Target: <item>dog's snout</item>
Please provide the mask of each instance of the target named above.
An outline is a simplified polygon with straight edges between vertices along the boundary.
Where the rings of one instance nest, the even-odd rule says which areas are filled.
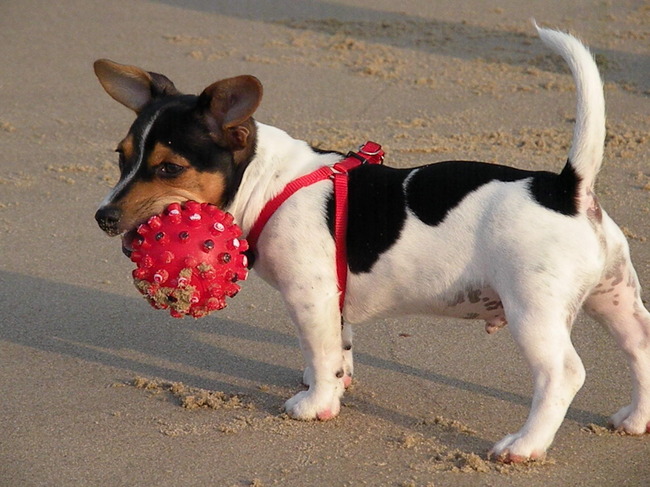
[[[118,228],[121,217],[121,210],[114,206],[106,206],[100,207],[95,214],[95,218],[99,226],[103,231],[112,236],[119,234]]]

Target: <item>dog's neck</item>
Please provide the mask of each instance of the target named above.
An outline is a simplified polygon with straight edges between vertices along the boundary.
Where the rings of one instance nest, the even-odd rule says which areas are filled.
[[[238,190],[227,210],[233,215],[236,221],[246,235],[254,223],[266,202],[282,191],[285,186],[293,180],[322,166],[334,164],[342,157],[337,153],[322,153],[314,151],[305,141],[295,139],[280,129],[256,122],[257,130],[257,136],[255,154],[245,171]]]

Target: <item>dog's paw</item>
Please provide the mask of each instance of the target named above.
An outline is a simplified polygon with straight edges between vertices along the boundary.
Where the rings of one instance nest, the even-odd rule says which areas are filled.
[[[310,390],[300,392],[285,402],[284,409],[288,415],[295,419],[304,420],[312,420],[317,419],[323,421],[332,419],[338,415],[340,411],[340,395],[335,390],[328,394],[312,392],[311,388]]]
[[[610,418],[610,422],[614,429],[633,435],[640,435],[646,433],[650,433],[650,419],[649,415],[644,415],[640,410],[634,410],[632,405],[627,406],[622,408]]]
[[[542,460],[546,457],[546,452],[545,448],[540,448],[535,445],[528,439],[519,433],[508,435],[496,444],[488,453],[488,459],[492,459],[496,461],[508,464],[513,463],[521,463],[533,460]]]

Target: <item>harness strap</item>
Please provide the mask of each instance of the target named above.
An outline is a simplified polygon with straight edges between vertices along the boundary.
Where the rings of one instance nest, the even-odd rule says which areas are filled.
[[[339,306],[341,311],[343,308],[347,283],[347,248],[346,243],[348,208],[348,172],[353,169],[363,164],[382,164],[384,153],[379,144],[368,141],[355,153],[351,152],[341,161],[331,166],[324,166],[291,182],[276,196],[268,201],[255,222],[246,238],[250,251],[255,252],[258,239],[265,225],[279,207],[290,197],[299,190],[303,188],[327,179],[333,179],[334,189],[335,212],[334,219],[334,239],[336,251],[336,260],[338,287],[340,293]]]
[[[348,270],[347,261],[347,247],[346,243],[347,227],[348,205],[348,172],[351,168],[345,168],[345,172],[338,172],[334,174],[334,196],[335,200],[334,219],[334,234],[336,265],[339,294],[339,307],[341,311],[343,310],[347,281]]]

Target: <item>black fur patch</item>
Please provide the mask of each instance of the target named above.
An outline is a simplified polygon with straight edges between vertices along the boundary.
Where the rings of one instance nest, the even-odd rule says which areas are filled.
[[[579,180],[572,166],[568,162],[560,174],[543,171],[529,171],[500,165],[466,161],[449,161],[422,167],[409,181],[407,189],[407,205],[423,222],[433,226],[441,223],[449,212],[454,208],[471,192],[492,181],[512,182],[530,178],[529,190],[533,198],[541,205],[551,210],[570,216],[577,214],[577,202],[576,197]]]
[[[530,171],[499,165],[467,161],[448,161],[410,169],[399,169],[375,165],[365,165],[351,171],[349,175],[349,208],[347,238],[348,263],[352,273],[369,272],[381,254],[389,249],[398,239],[404,224],[407,206],[421,221],[433,227],[441,223],[449,212],[459,204],[467,195],[491,181],[511,182],[530,179],[529,190],[533,198],[541,205],[553,211],[569,216],[576,215],[578,210],[576,196],[579,179],[569,162],[559,175],[543,171]],[[334,201],[332,194],[327,203],[327,223],[333,235]],[[405,196],[403,187],[405,179],[414,171],[408,182]]]
[[[543,206],[552,210],[568,216],[575,216],[578,212],[577,190],[581,180],[568,160],[565,166],[559,175],[543,172],[536,173],[530,185],[530,190],[536,201]]]
[[[535,173],[505,166],[477,162],[463,161],[448,161],[421,167],[408,182],[407,191],[407,204],[417,217],[425,223],[432,226],[440,224],[449,212],[459,204],[463,198],[481,186],[495,180],[507,182],[515,181],[531,177]]]
[[[403,181],[410,171],[397,169],[376,165],[363,165],[349,172],[349,183],[347,249],[350,272],[357,273],[369,272],[380,255],[391,247],[399,237],[406,217],[406,213],[403,189]],[[333,235],[334,203],[333,194],[327,202],[328,225]]]

